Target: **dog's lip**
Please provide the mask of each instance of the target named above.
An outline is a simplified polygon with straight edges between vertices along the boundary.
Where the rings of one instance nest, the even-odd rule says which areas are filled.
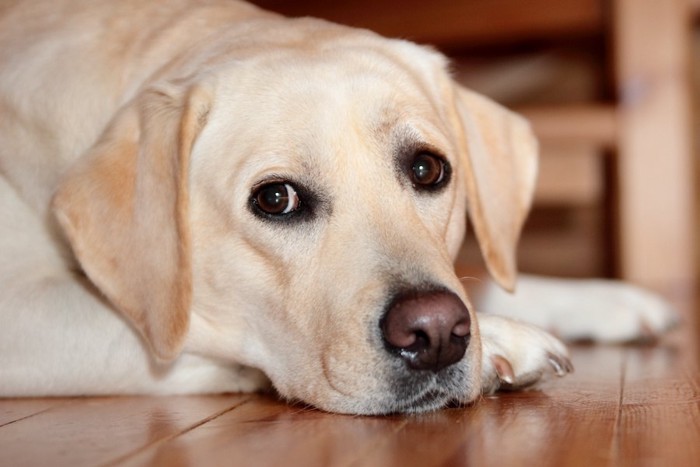
[[[385,405],[386,409],[379,412],[384,414],[397,413],[421,413],[439,409],[446,406],[457,398],[456,396],[433,382],[433,384],[429,384],[414,395],[399,399],[395,399],[387,404],[386,401],[381,405]],[[335,384],[330,376],[327,372],[326,366],[324,364],[324,374],[328,387],[340,397],[347,400],[358,400],[358,397],[343,390]]]

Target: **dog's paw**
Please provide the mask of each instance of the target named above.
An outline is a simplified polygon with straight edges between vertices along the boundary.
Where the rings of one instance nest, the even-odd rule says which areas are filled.
[[[549,375],[564,376],[574,370],[565,345],[552,335],[537,327],[514,320],[502,317],[482,314],[478,317],[482,343],[482,393],[488,394],[500,389],[510,390],[531,386]]]
[[[679,323],[678,315],[670,305],[660,297],[644,289],[618,281],[600,280],[567,280],[525,276],[519,281],[517,292],[513,296],[491,286],[483,310],[518,319],[522,319],[548,330],[567,341],[590,340],[598,342],[615,343],[652,340]]]
[[[589,297],[588,304],[588,313],[583,309],[587,305],[581,304],[575,312],[567,319],[563,317],[552,325],[552,329],[567,340],[586,339],[611,343],[653,340],[675,326],[679,321],[679,314],[660,296],[641,288],[617,281],[605,281],[599,280],[584,282],[582,293]]]

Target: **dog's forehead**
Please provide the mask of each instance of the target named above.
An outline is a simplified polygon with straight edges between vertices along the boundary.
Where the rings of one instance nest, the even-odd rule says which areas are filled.
[[[436,133],[436,128],[445,126],[443,81],[448,80],[443,57],[431,50],[407,42],[370,37],[357,41],[345,40],[319,46],[303,46],[261,51],[260,56],[231,68],[231,78],[225,77],[223,89],[223,113],[239,145],[242,139],[256,141],[259,149],[266,144],[272,150],[281,145],[291,150],[295,146],[347,144],[352,138],[370,144],[372,140],[387,139],[400,127],[411,126],[415,131]]]
[[[229,70],[230,76],[224,76],[224,93],[229,95],[231,105],[254,105],[269,118],[283,118],[285,125],[301,124],[312,113],[317,116],[327,112],[335,112],[336,120],[344,116],[339,109],[346,114],[352,111],[361,111],[365,120],[371,115],[386,116],[392,107],[402,106],[406,114],[414,106],[435,106],[441,99],[447,79],[446,62],[443,56],[432,50],[406,41],[385,39],[368,32],[349,29],[339,29],[344,32],[324,41],[314,41],[314,36],[287,46],[261,46],[258,53],[236,62]]]

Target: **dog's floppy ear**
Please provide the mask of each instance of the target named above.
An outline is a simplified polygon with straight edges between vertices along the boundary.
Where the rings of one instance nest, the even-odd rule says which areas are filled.
[[[467,89],[457,86],[457,108],[464,138],[462,147],[467,196],[468,213],[488,269],[500,285],[509,290],[514,290],[516,275],[516,248],[521,229],[530,207],[536,182],[538,159],[538,145],[527,121],[496,103]]]
[[[188,217],[188,182],[189,156],[195,139],[205,122],[210,103],[208,91],[204,88],[164,84],[158,88],[143,91],[114,118],[101,138],[63,179],[53,199],[53,209],[84,271],[90,279],[142,334],[156,356],[165,360],[173,359],[181,351],[188,328],[191,299],[191,269]]]

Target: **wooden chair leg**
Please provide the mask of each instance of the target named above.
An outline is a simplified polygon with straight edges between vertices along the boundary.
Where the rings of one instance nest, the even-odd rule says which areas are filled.
[[[620,102],[619,141],[619,237],[621,275],[625,279],[651,287],[664,288],[681,283],[691,285],[695,276],[693,245],[693,187],[690,72],[689,67],[690,13],[688,0],[614,0],[612,25],[615,45],[615,70]]]

